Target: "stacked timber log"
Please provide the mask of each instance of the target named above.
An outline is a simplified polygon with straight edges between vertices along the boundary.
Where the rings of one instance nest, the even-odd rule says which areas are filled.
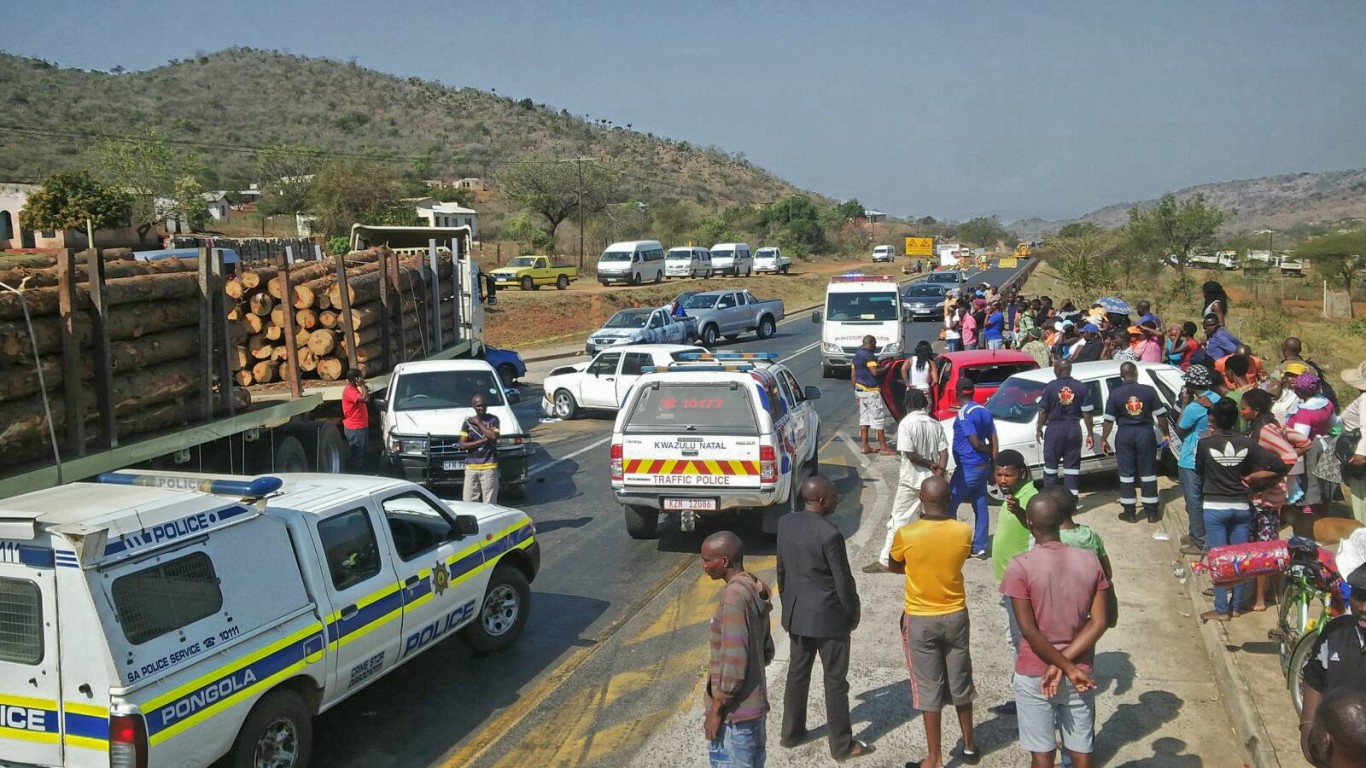
[[[92,289],[87,254],[77,254],[68,277],[75,283],[71,307],[70,357],[64,357],[61,274],[57,255],[24,258],[23,265],[0,269],[0,282],[21,290],[23,303],[14,292],[0,291],[0,463],[13,464],[50,454],[52,448],[46,414],[50,409],[59,444],[69,456],[100,440],[104,420],[97,406],[100,385],[95,366],[105,338],[98,335],[93,295],[102,293],[108,350],[107,405],[117,440],[199,421],[205,413],[220,413],[218,392],[207,406],[200,400],[205,392],[201,336],[201,292],[197,260],[168,259],[150,262],[133,261],[125,250],[103,252],[103,292]],[[242,389],[231,394],[235,407],[246,408],[250,396]],[[232,322],[228,326],[229,341],[246,336]],[[74,415],[83,419],[76,432],[68,422]],[[79,435],[82,445],[70,445],[73,434]],[[80,381],[74,386],[66,379],[79,375]],[[27,309],[33,333],[23,313]]]
[[[430,324],[434,305],[445,329],[453,328],[455,303],[451,298],[434,304],[431,295],[432,272],[428,263],[416,256],[397,256],[382,247],[349,253],[343,259],[347,296],[336,260],[299,262],[292,265],[246,269],[224,287],[231,304],[228,317],[242,323],[248,334],[231,351],[237,385],[248,386],[289,380],[289,347],[292,342],[300,380],[341,381],[353,361],[368,377],[389,371],[399,362],[421,358],[435,351]],[[441,296],[450,297],[453,292],[453,264],[449,253],[439,256],[435,273]],[[442,341],[449,345],[449,334]]]

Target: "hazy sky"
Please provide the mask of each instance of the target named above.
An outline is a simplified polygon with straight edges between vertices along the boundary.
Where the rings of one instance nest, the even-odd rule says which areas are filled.
[[[1071,217],[1108,204],[1149,198],[1193,184],[1293,172],[1366,167],[1366,4],[1358,0],[1137,0],[897,2],[566,0],[469,2],[390,0],[10,0],[0,5],[0,49],[76,67],[145,69],[223,47],[244,46],[355,61],[379,71],[486,89],[632,125],[637,129],[739,153],[801,187],[900,215]]]

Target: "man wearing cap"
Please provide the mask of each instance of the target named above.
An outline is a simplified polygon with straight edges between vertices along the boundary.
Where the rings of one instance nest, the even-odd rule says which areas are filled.
[[[1148,328],[1155,333],[1159,331],[1162,327],[1161,321],[1159,317],[1152,313],[1150,303],[1146,300],[1139,300],[1136,305],[1136,310],[1139,314],[1138,325]]]
[[[1217,315],[1211,313],[1204,316],[1203,325],[1206,336],[1205,348],[1208,355],[1215,360],[1232,355],[1242,342],[1232,335],[1222,326]]]
[[[1323,697],[1338,689],[1366,690],[1366,564],[1356,568],[1347,578],[1351,593],[1348,601],[1350,612],[1334,619],[1324,625],[1302,669],[1301,689],[1303,704],[1300,719],[1301,746],[1305,756],[1309,756],[1309,730]]]
[[[972,380],[962,377],[956,387],[960,407],[953,422],[953,436],[951,446],[956,464],[950,483],[949,513],[956,519],[959,506],[966,501],[971,502],[976,513],[971,557],[985,558],[988,541],[989,514],[987,500],[987,488],[998,446],[998,442],[994,420],[986,408],[974,401],[975,386]]]
[[[1206,542],[1206,531],[1204,518],[1202,481],[1196,470],[1196,449],[1201,436],[1209,427],[1209,409],[1222,397],[1212,389],[1214,382],[1212,370],[1206,366],[1192,363],[1183,374],[1189,400],[1183,408],[1174,431],[1181,442],[1178,458],[1178,473],[1188,518],[1189,534],[1182,539],[1182,554],[1202,555]]]
[[[983,338],[987,349],[996,350],[1001,348],[1004,340],[1004,317],[1001,311],[998,299],[993,299],[989,302],[983,333]]]
[[[1069,359],[1074,363],[1100,361],[1104,343],[1098,338],[1099,326],[1088,322],[1080,328],[1081,337],[1083,342],[1079,348],[1075,348]]]
[[[1093,446],[1093,409],[1089,387],[1071,376],[1072,363],[1060,360],[1054,367],[1055,379],[1046,385],[1041,396],[1036,424],[1036,441],[1043,443],[1043,485],[1063,485],[1075,496],[1079,496],[1079,479],[1083,434],[1078,422],[1083,419],[1085,423],[1084,443],[1089,448]]]
[[[1359,438],[1351,457],[1343,464],[1342,473],[1350,493],[1353,515],[1357,521],[1366,525],[1366,438]],[[1366,361],[1356,368],[1343,371],[1341,375],[1342,380],[1362,393],[1341,412],[1341,420],[1344,434],[1358,429],[1358,435],[1366,419]]]
[[[1154,523],[1158,521],[1157,455],[1158,445],[1154,425],[1165,436],[1168,430],[1166,411],[1154,387],[1138,382],[1138,367],[1129,361],[1120,367],[1121,384],[1110,391],[1105,407],[1101,451],[1108,455],[1111,451],[1109,439],[1113,427],[1117,427],[1115,452],[1120,488],[1119,496],[1122,509],[1118,519],[1132,523],[1137,522],[1136,503],[1141,499],[1147,520]],[[1141,487],[1141,495],[1135,499],[1135,479]]]

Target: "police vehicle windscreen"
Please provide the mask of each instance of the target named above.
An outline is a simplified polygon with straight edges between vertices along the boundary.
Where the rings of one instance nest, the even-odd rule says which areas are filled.
[[[741,434],[754,434],[758,430],[750,399],[750,389],[734,382],[700,383],[686,383],[658,382],[643,389],[627,422],[626,431]]]
[[[461,370],[457,371],[430,371],[404,374],[399,377],[395,385],[392,401],[396,411],[424,410],[457,407],[470,407],[473,395],[482,394],[486,405],[492,407],[503,406],[505,402],[501,386],[492,371]]]
[[[619,312],[609,319],[604,327],[611,328],[629,328],[633,329],[644,328],[649,316],[650,312]]]
[[[1020,379],[1009,379],[987,400],[985,406],[994,419],[1018,423],[1032,422],[1037,416],[1037,407],[1045,385],[1044,382]]]
[[[835,293],[827,295],[827,319],[838,321],[869,321],[882,322],[899,320],[899,302],[897,294],[893,291],[883,293]]]

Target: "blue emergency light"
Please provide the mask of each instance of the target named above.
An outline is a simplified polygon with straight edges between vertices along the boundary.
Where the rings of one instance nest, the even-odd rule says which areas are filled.
[[[678,361],[765,361],[776,362],[779,354],[770,352],[687,352],[677,355]]]
[[[238,497],[264,497],[279,490],[284,482],[281,478],[270,476],[260,476],[247,480],[226,480],[218,478],[185,474],[172,474],[120,472],[107,472],[99,475],[96,482],[104,484],[152,487]]]

